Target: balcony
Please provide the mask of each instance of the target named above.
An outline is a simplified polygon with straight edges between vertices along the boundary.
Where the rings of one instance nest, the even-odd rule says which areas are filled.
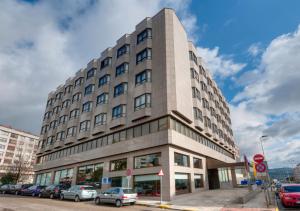
[[[87,131],[80,131],[77,137],[78,140],[84,139],[89,137],[90,133],[90,130],[85,130]]]
[[[56,149],[60,148],[64,146],[64,141],[58,140],[55,142],[54,143],[54,149]]]
[[[45,148],[45,152],[50,152],[52,150],[53,146],[54,145],[47,145]]]
[[[136,111],[132,114],[132,122],[148,117],[152,116],[151,115],[151,107],[145,107],[147,108],[140,109]]]
[[[65,141],[64,141],[66,145],[75,143],[76,141],[76,137],[74,136],[70,136],[68,137],[67,137]]]
[[[92,132],[92,135],[101,134],[99,133],[104,133],[106,131],[107,125],[105,124],[101,125],[99,125],[95,126]]]
[[[112,120],[110,124],[110,129],[113,129],[117,127],[122,126],[126,124],[126,118],[124,115],[123,117],[112,119]]]

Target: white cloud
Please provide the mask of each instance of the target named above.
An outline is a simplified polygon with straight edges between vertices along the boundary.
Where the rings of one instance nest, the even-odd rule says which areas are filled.
[[[212,49],[207,48],[197,47],[197,50],[199,54],[199,56],[203,58],[203,62],[205,67],[209,69],[210,72],[214,78],[222,78],[220,79],[234,75],[243,69],[246,65],[247,64],[241,63],[236,63],[230,58],[225,57],[227,56],[221,55],[219,53],[219,47],[216,47]]]
[[[250,47],[249,45],[248,52],[249,54],[254,57],[258,56],[263,50],[260,43],[253,43]]]

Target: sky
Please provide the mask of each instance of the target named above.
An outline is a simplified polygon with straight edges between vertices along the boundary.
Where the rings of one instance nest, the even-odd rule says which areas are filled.
[[[135,25],[147,16],[151,17],[164,7],[170,7],[175,9],[189,36],[197,48],[198,54],[204,61],[230,105],[233,130],[236,142],[241,152],[251,158],[253,154],[262,152],[259,140],[262,135],[268,136],[263,141],[266,157],[271,168],[282,167],[291,167],[300,161],[300,14],[300,1],[296,0],[283,1],[279,0],[228,0],[224,1],[214,0],[125,0],[28,0],[1,0],[0,5],[1,9],[0,18],[0,123],[39,134],[48,93],[59,85],[94,58],[99,57],[101,52],[109,46],[113,46],[122,35],[134,31]]]

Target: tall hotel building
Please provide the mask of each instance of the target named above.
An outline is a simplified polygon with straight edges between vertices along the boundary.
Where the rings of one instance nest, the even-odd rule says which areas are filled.
[[[36,162],[36,154],[38,147],[39,137],[30,133],[15,129],[9,126],[0,125],[0,178],[9,172],[14,173],[20,171],[21,174],[18,182],[25,183],[32,183],[34,178],[34,174],[33,167]]]
[[[85,68],[78,71],[75,76],[68,79],[65,83],[49,94],[41,132],[37,163],[35,169],[37,175],[35,183],[46,184],[64,182],[75,184],[91,184],[103,189],[110,187],[127,185],[127,173],[133,173],[129,180],[130,186],[135,188],[140,195],[160,196],[160,183],[157,174],[161,168],[165,175],[162,180],[163,199],[169,200],[177,194],[199,191],[206,189],[221,188],[232,185],[234,178],[232,169],[220,166],[236,162],[239,150],[234,143],[228,104],[207,70],[202,65],[202,59],[198,57],[194,46],[188,39],[184,28],[172,9],[164,9],[151,18],[146,18],[136,26],[135,31],[120,38],[114,47],[108,48],[102,52],[100,57],[89,62]]]

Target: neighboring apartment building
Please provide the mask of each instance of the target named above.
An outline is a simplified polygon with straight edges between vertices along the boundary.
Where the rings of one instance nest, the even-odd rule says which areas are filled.
[[[15,172],[20,170],[21,176],[18,182],[23,183],[28,183],[33,182],[34,175],[33,166],[36,162],[36,154],[38,147],[38,141],[39,137],[30,133],[15,129],[9,126],[0,125],[0,177],[9,172]]]
[[[135,31],[120,38],[115,46],[102,52],[100,58],[91,60],[86,68],[82,69],[55,90],[49,94],[42,127],[36,169],[37,174],[36,183],[43,184],[70,182],[74,184],[92,184],[103,189],[112,186],[127,186],[126,172],[132,170],[130,186],[135,188],[140,195],[153,196],[160,196],[160,183],[157,174],[161,168],[165,175],[163,179],[163,197],[166,201],[178,194],[230,186],[235,178],[234,172],[227,167],[219,168],[236,161],[238,149],[234,142],[232,133],[229,107],[221,92],[207,70],[202,65],[202,60],[197,55],[194,45],[188,41],[187,35],[173,9],[164,9],[151,18],[147,18],[137,25]]]
[[[295,181],[299,183],[300,183],[300,163],[298,164],[297,165],[293,170],[293,176]]]

